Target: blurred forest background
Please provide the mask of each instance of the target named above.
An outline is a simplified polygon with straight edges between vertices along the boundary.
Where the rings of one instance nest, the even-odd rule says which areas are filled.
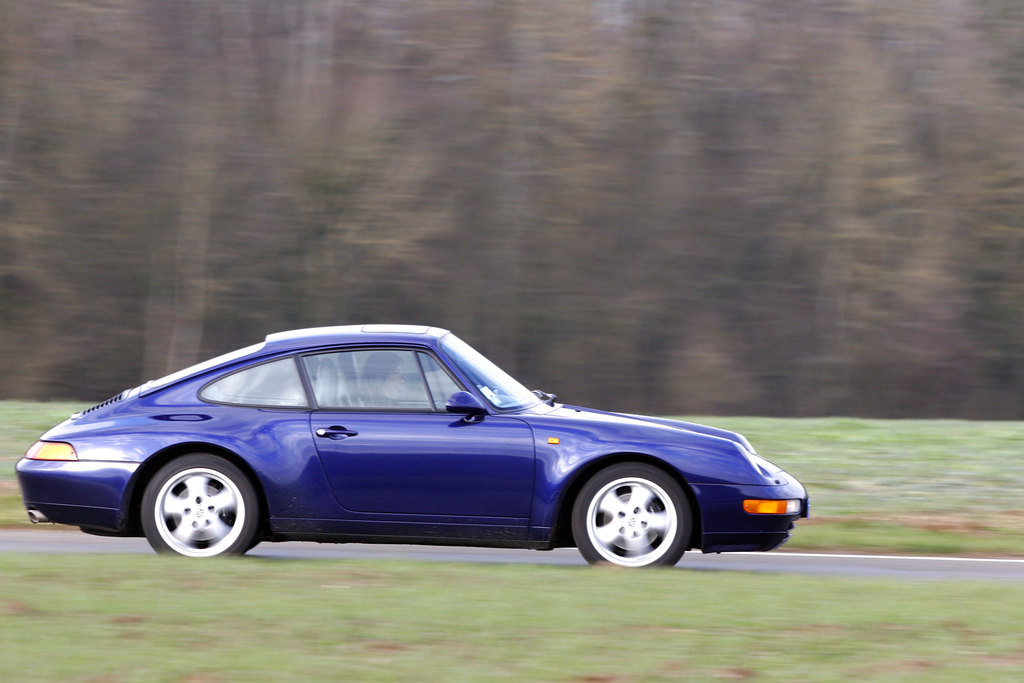
[[[411,322],[449,327],[522,380],[571,402],[656,413],[1024,418],[1024,4],[1017,0],[179,0],[0,0],[0,398],[95,400],[282,329],[359,322]]]

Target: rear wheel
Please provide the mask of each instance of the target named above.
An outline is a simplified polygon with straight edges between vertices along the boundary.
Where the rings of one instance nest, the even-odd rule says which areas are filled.
[[[246,476],[234,465],[222,458],[208,454],[193,454],[176,459],[161,468],[149,483],[143,495],[141,514],[143,531],[149,543],[157,552],[178,554],[193,557],[207,557],[219,555],[241,555],[255,544],[258,521],[258,501],[252,486]]]
[[[625,567],[671,566],[676,564],[687,548],[692,526],[692,519],[685,493],[675,480],[658,468],[640,463],[622,463],[600,471],[583,486],[574,504],[572,518],[573,535],[581,554],[590,563],[606,562]]]

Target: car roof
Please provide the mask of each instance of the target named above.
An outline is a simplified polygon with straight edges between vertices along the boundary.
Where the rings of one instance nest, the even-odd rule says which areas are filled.
[[[280,353],[305,349],[345,344],[402,343],[423,343],[427,340],[437,340],[449,334],[448,330],[427,326],[366,324],[362,325],[334,326],[299,329],[268,334],[263,342],[212,358],[159,379],[150,381],[137,388],[143,396],[202,373],[243,361]]]
[[[408,342],[421,343],[426,339],[438,339],[448,334],[448,330],[429,326],[367,324],[308,328],[273,333],[267,335],[261,352],[276,352],[293,349],[339,344],[384,342],[395,343]]]

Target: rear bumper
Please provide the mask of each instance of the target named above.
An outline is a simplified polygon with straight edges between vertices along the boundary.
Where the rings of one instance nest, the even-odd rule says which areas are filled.
[[[139,463],[85,461],[40,461],[23,458],[15,466],[26,510],[39,510],[50,522],[115,531],[124,530],[127,521],[126,494]]]

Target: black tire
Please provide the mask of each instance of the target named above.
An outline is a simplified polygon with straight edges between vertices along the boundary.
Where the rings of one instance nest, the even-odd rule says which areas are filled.
[[[607,563],[628,567],[674,566],[688,547],[692,526],[692,516],[686,495],[677,481],[660,469],[643,463],[620,463],[600,471],[583,486],[574,503],[572,514],[572,528],[575,541],[582,556],[591,564]]]
[[[253,487],[241,470],[223,458],[208,454],[198,453],[177,458],[160,469],[147,485],[141,502],[141,520],[145,538],[158,553],[171,553],[193,557],[208,557],[220,555],[241,555],[255,545],[259,519],[259,503]]]

